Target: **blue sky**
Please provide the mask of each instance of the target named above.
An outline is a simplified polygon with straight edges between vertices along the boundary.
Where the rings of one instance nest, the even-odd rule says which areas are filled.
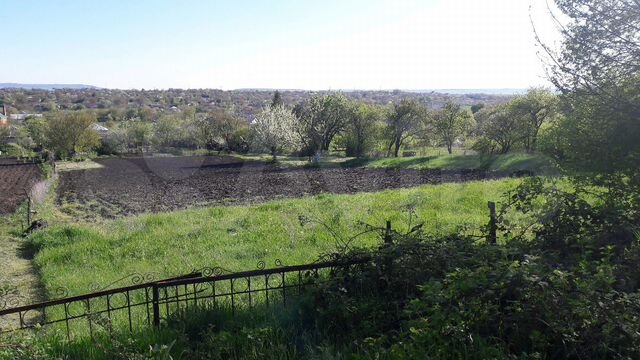
[[[367,89],[491,88],[524,87],[546,84],[529,20],[529,4],[536,2],[531,14],[545,36],[553,37],[553,32],[537,0],[278,0],[202,1],[188,0],[70,1],[0,0],[0,20],[3,43],[0,59],[0,82],[45,83],[81,83],[114,88],[238,88]]]

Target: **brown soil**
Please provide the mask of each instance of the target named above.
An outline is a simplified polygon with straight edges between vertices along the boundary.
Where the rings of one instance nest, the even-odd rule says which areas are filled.
[[[254,161],[244,161],[231,157],[150,157],[144,158],[110,159],[98,161],[103,167],[98,169],[73,171],[61,173],[58,191],[58,203],[63,209],[75,216],[89,218],[97,214],[108,218],[148,212],[158,212],[211,204],[245,204],[280,198],[302,196],[323,193],[349,193],[379,191],[385,189],[411,187],[421,185],[486,179],[497,176],[480,171],[455,171],[395,169],[341,168],[282,168],[277,165]]]
[[[20,164],[0,162],[0,215],[14,212],[19,204],[26,200],[25,190],[30,191],[32,186],[40,180],[42,175],[38,164]]]

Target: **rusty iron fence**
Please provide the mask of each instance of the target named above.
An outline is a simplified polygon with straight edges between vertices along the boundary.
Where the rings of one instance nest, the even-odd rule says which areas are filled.
[[[300,265],[284,266],[278,260],[274,268],[265,268],[265,262],[260,262],[256,270],[237,272],[230,272],[221,268],[204,268],[182,276],[154,281],[151,277],[137,274],[133,278],[134,285],[96,291],[83,295],[66,297],[24,306],[15,306],[15,294],[0,291],[0,327],[0,334],[35,328],[51,328],[62,333],[69,339],[78,335],[93,335],[100,331],[110,332],[114,329],[127,329],[131,331],[148,327],[159,327],[171,317],[191,308],[224,305],[235,315],[238,308],[251,309],[257,305],[286,304],[290,297],[302,294],[307,287],[334,280],[337,270],[348,270],[368,263],[369,258],[358,258],[345,261],[327,261]]]

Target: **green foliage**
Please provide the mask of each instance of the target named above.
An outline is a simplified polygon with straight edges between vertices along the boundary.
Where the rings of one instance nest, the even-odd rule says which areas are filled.
[[[533,152],[537,151],[539,134],[540,129],[544,123],[554,116],[557,109],[558,98],[548,90],[541,88],[530,88],[524,96],[518,96],[511,100],[509,105],[512,109],[512,115],[521,119],[524,132],[524,141],[525,149],[529,152]]]
[[[386,119],[387,125],[386,131],[389,142],[387,156],[391,156],[398,157],[400,148],[406,140],[413,136],[418,134],[422,130],[422,126],[427,118],[427,110],[425,106],[414,100],[403,100],[399,103],[394,105],[393,109]]]
[[[33,117],[26,119],[25,124],[29,135],[34,142],[37,147],[42,147],[47,141],[47,123],[45,117]]]
[[[492,154],[495,152],[502,154],[508,153],[519,142],[523,141],[527,136],[527,132],[521,117],[514,113],[512,104],[507,104],[491,109],[483,109],[476,115],[483,119],[479,126],[480,140],[474,144],[474,149],[484,154]]]
[[[306,106],[297,110],[299,123],[297,129],[303,144],[302,155],[313,155],[317,152],[328,151],[331,143],[335,136],[343,130],[353,115],[353,106],[349,100],[341,93],[333,93],[323,96],[315,96],[311,98]]]
[[[126,132],[127,140],[129,145],[135,147],[142,147],[150,145],[152,141],[153,131],[153,125],[140,119],[133,119],[132,121],[128,122],[125,128]]]
[[[46,147],[62,157],[71,157],[77,152],[85,152],[90,151],[98,147],[100,143],[100,137],[91,127],[97,120],[93,113],[81,111],[59,111],[57,112],[49,113],[46,120],[48,125],[45,132],[47,141]]]
[[[362,157],[371,152],[375,145],[382,135],[386,112],[384,108],[374,105],[363,103],[358,103],[355,107],[353,116],[350,117],[346,126],[345,133],[342,139],[345,148],[346,156]]]
[[[271,107],[284,106],[284,102],[280,93],[278,90],[276,90],[271,101]]]
[[[247,123],[233,112],[219,109],[215,109],[204,116],[198,116],[194,111],[193,116],[189,115],[185,115],[185,120],[192,122],[193,124],[194,137],[198,145],[207,149],[213,150],[230,149],[230,145],[233,141],[234,134],[243,128],[247,127]]]
[[[467,134],[475,124],[475,121],[473,116],[468,110],[462,109],[460,105],[451,102],[447,102],[442,109],[436,112],[430,120],[430,126],[439,138],[446,146],[450,155],[452,152],[452,148],[456,140],[463,140]]]
[[[169,147],[179,145],[184,136],[183,133],[183,124],[178,116],[169,116],[161,116],[156,123],[153,130],[153,142],[157,145],[163,147]]]
[[[540,88],[530,88],[525,95],[516,96],[506,103],[493,107],[487,107],[475,113],[478,125],[477,131],[480,138],[474,146],[475,150],[489,154],[496,152],[504,154],[515,149],[523,149],[530,153],[538,151],[538,144],[540,140],[540,132],[543,127],[557,116],[558,111],[557,106],[558,98],[548,90]]]
[[[550,256],[543,237],[528,242],[512,241],[499,246],[487,244],[481,239],[456,235],[436,237],[425,235],[419,223],[408,227],[409,231],[391,231],[391,243],[372,250],[356,249],[344,254],[332,254],[335,260],[344,260],[367,255],[373,260],[364,265],[334,272],[335,280],[318,284],[299,297],[289,295],[286,306],[240,308],[233,318],[228,307],[192,309],[169,319],[161,331],[137,332],[127,338],[118,332],[108,338],[98,337],[93,344],[81,339],[65,345],[44,338],[30,347],[34,353],[66,355],[70,358],[96,359],[170,356],[176,359],[435,359],[632,359],[640,356],[640,295],[637,278],[638,270],[630,264],[640,258],[640,239],[636,238],[623,253],[607,249],[598,255],[572,250],[570,255],[580,261],[559,263],[554,255]]]
[[[343,195],[322,194],[318,196],[269,202],[261,205],[216,207],[159,214],[150,214],[103,223],[55,225],[32,235],[31,242],[38,251],[33,261],[39,270],[44,290],[53,292],[59,286],[65,285],[73,294],[85,293],[93,283],[107,284],[131,273],[156,273],[160,276],[173,276],[199,268],[215,265],[236,271],[253,268],[260,259],[271,263],[278,257],[290,265],[314,260],[320,254],[335,248],[336,239],[321,225],[301,226],[298,216],[303,214],[331,225],[333,232],[343,238],[356,231],[358,222],[374,223],[382,218],[391,220],[400,229],[408,226],[405,209],[411,206],[419,218],[429,219],[424,228],[435,234],[448,233],[460,228],[476,231],[487,221],[486,199],[498,199],[501,194],[521,180],[508,179],[497,181],[485,181],[420,187],[413,189],[392,190],[369,194]],[[358,239],[357,245],[368,246],[376,244],[377,238],[372,234]]]
[[[539,154],[515,153],[489,156],[483,155],[438,155],[422,157],[418,157],[378,159],[357,162],[357,166],[364,166],[376,168],[400,168],[423,169],[466,170],[483,170],[511,174],[516,174],[520,173],[542,175],[557,175],[558,171],[557,164],[551,159]]]
[[[24,157],[31,157],[35,154],[30,150],[26,149],[19,145],[11,143],[12,144],[0,145],[0,150],[3,156],[23,158]]]

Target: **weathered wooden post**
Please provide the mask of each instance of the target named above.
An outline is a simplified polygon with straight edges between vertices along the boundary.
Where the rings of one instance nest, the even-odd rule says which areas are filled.
[[[391,227],[391,222],[392,221],[388,220],[386,222],[386,227],[384,239],[385,245],[390,245],[392,244]]]
[[[27,212],[26,217],[27,223],[27,227],[28,229],[31,225],[31,213],[32,215],[31,206],[31,198],[28,190],[27,189],[23,189],[24,192],[27,199]]]
[[[489,230],[488,239],[487,239],[490,244],[496,244],[497,242],[497,225],[496,206],[495,202],[490,201],[489,200],[488,205],[490,212]]]

